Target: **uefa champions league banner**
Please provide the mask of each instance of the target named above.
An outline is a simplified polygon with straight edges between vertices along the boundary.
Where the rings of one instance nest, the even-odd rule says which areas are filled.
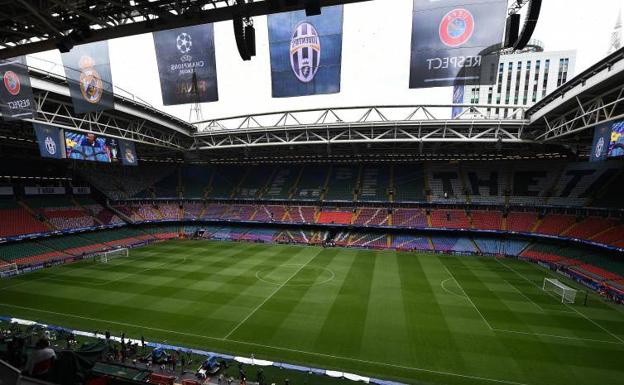
[[[63,134],[61,130],[55,127],[37,123],[33,123],[34,128],[41,156],[45,158],[50,158],[61,159],[65,157],[65,152]]]
[[[25,119],[33,117],[34,101],[27,67],[25,57],[21,56],[15,58],[4,60],[0,60],[0,75],[3,84],[0,88],[0,111],[5,119]]]
[[[269,44],[272,82],[272,97],[287,97],[336,93],[340,92],[343,21],[343,5],[323,8],[321,15],[306,17],[305,12],[299,11],[268,15]]]
[[[108,41],[98,42],[76,46],[69,52],[61,54],[63,64],[65,68],[65,72],[75,113],[83,113],[112,109],[114,104],[113,83],[109,56]]]
[[[412,27],[410,76],[410,88],[424,88],[446,86],[452,86],[456,84],[469,85],[493,83],[495,78],[487,71],[492,71],[498,61],[498,54],[486,54],[494,48],[500,48],[502,41],[506,18],[507,0],[414,0]]]
[[[123,140],[119,140],[119,152],[122,164],[125,166],[138,166],[138,160],[136,154],[135,146],[133,142]]]
[[[218,101],[218,89],[213,24],[200,25],[156,32],[153,33],[153,37],[160,80],[163,105],[172,105]]]

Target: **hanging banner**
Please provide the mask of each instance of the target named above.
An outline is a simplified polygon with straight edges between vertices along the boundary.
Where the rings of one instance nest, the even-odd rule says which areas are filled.
[[[213,24],[200,25],[156,32],[153,33],[153,37],[160,80],[163,105],[172,105],[218,101],[217,73],[216,65]]]
[[[0,60],[0,77],[2,80],[2,86],[0,86],[0,111],[4,119],[25,119],[33,117],[34,103],[31,85],[25,58],[24,56],[14,58],[5,60]]]
[[[461,85],[454,85],[453,90],[453,98],[452,103],[455,104],[463,104],[464,102],[464,92],[465,88],[463,84],[459,84]],[[456,118],[458,116],[462,113],[463,109],[462,107],[454,106],[452,108],[452,118]]]
[[[136,154],[135,146],[134,142],[127,141],[123,140],[120,140],[119,143],[120,158],[124,166],[138,166],[138,160]]]
[[[76,46],[69,52],[61,54],[63,64],[65,68],[65,72],[75,112],[82,113],[112,109],[114,105],[113,83],[109,56],[108,41],[98,42]]]
[[[507,0],[414,0],[412,24],[411,59],[410,70],[410,88],[423,88],[449,86],[459,83],[469,85],[493,83],[494,77],[487,74],[494,68],[492,64],[498,61],[498,54],[488,54],[495,47],[501,45],[506,19]]]
[[[336,93],[340,92],[343,21],[343,5],[338,6],[324,7],[321,15],[306,17],[305,11],[298,11],[274,14],[268,16],[269,41],[273,97],[287,97]]]
[[[608,124],[602,124],[594,128],[594,136],[592,148],[590,156],[590,162],[604,161],[608,156],[611,139],[612,132],[611,125],[607,123]]]
[[[55,127],[37,123],[33,123],[34,128],[41,156],[45,158],[50,158],[61,159],[65,157],[65,151],[63,143],[64,143],[61,130]]]

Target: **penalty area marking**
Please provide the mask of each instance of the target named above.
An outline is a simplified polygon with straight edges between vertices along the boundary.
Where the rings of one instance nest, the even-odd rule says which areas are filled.
[[[613,333],[604,327],[575,308],[569,305],[570,304],[563,303],[566,307],[572,310],[590,322],[597,326],[604,331],[619,341],[620,341],[620,344],[624,344],[624,340]],[[508,269],[514,272],[514,273],[522,278],[536,287],[540,290],[543,290],[539,286],[522,274],[521,274],[511,267],[504,263],[499,260],[497,260],[500,264],[504,266]],[[550,295],[554,297],[553,293],[547,292]]]
[[[0,303],[0,306],[10,307],[38,312],[45,313],[86,320],[136,328],[140,329],[144,329],[196,338],[250,346],[255,347],[259,347],[281,351],[293,352],[307,355],[348,361],[393,368],[427,373],[485,381],[502,384],[517,385],[528,385],[530,384],[506,380],[496,379],[450,372],[440,371],[430,369],[393,364],[348,357],[339,356],[316,352],[311,352],[302,350],[262,344],[244,341],[202,335],[139,325],[117,321],[113,321],[70,314],[38,309],[15,305]]]

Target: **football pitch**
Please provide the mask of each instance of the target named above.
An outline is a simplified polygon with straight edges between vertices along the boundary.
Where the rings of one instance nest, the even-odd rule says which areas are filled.
[[[480,257],[316,247],[205,241],[172,241],[130,251],[130,256],[105,263],[86,261],[47,269],[0,281],[0,314],[88,331],[109,330],[116,336],[124,332],[130,337],[208,350],[334,370],[416,384],[507,384],[548,385],[624,384],[624,308],[606,303],[591,293],[587,306],[562,304],[560,299],[541,290],[543,279],[553,274],[541,267],[521,261]]]

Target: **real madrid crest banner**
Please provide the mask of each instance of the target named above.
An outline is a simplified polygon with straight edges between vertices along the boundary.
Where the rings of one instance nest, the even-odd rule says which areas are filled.
[[[124,166],[138,166],[138,160],[136,155],[135,146],[133,142],[123,140],[119,140],[119,148],[121,161]]]
[[[343,5],[328,7],[324,7],[321,15],[306,17],[305,12],[301,11],[273,14],[268,16],[269,42],[273,97],[287,97],[336,93],[340,92],[343,24]]]
[[[154,42],[162,93],[163,105],[176,105],[180,104],[212,102],[218,100],[218,92],[214,37],[214,29],[213,24],[200,25],[157,32],[153,33]]]
[[[22,56],[14,58],[0,61],[0,76],[2,79],[2,84],[0,94],[0,111],[5,119],[23,119],[32,118],[34,105],[33,96],[31,85],[25,58]]]
[[[105,41],[76,46],[69,52],[61,54],[62,60],[64,67],[75,112],[78,113],[84,113],[109,109],[113,108],[114,100],[112,75],[110,65],[108,42]]]
[[[502,41],[506,18],[507,0],[414,0],[412,23],[410,79],[410,88],[422,88],[461,85],[493,84],[495,79],[493,75],[498,61],[498,50]]]
[[[61,159],[65,157],[65,150],[63,144],[62,131],[56,127],[43,124],[33,123],[34,128],[41,156],[45,158],[50,158]]]

